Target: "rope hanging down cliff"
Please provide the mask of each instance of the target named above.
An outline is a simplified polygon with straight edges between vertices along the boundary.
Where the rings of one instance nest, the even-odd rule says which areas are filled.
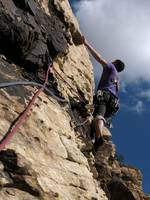
[[[36,86],[41,88],[44,86],[41,84],[36,82],[28,81],[15,81],[11,82],[8,82],[0,83],[0,88],[3,88],[16,86],[20,85],[31,86]],[[61,102],[67,102],[64,98],[56,96],[51,90],[46,87],[43,88],[46,93],[51,96],[55,99]]]
[[[68,102],[63,98],[61,98],[55,95],[51,90],[46,87],[48,83],[48,77],[49,73],[53,66],[52,60],[50,60],[50,63],[48,67],[44,83],[43,85],[35,82],[27,81],[16,81],[10,82],[0,83],[0,88],[10,87],[20,85],[28,85],[40,87],[37,92],[36,92],[27,106],[23,112],[18,117],[16,121],[16,122],[10,132],[8,131],[0,141],[0,151],[5,148],[5,147],[11,139],[16,132],[26,120],[27,119],[27,115],[31,109],[31,108],[42,91],[44,91],[49,95],[61,102]],[[72,86],[61,76],[55,68],[53,68],[55,72],[69,87],[75,94],[78,99],[82,102],[85,103],[85,102],[82,96],[76,92]],[[75,127],[83,126],[86,122],[87,124],[88,119],[86,119],[86,120],[78,124],[75,121]],[[71,108],[70,104],[69,105]]]
[[[46,87],[46,86],[48,82],[48,78],[49,72],[52,66],[52,65],[51,63],[48,67],[44,83],[38,90],[34,95],[29,103],[23,112],[20,116],[18,120],[15,125],[9,133],[3,137],[3,138],[0,142],[0,151],[5,148],[6,145],[10,140],[16,132],[20,127],[26,120],[27,119],[27,115],[31,109],[31,108],[42,91],[47,90]],[[6,84],[1,84],[2,87],[6,86]],[[7,86],[9,86],[12,84],[8,84],[7,82]]]

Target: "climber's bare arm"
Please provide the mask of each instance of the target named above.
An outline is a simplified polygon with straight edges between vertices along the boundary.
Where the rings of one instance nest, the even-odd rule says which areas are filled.
[[[104,59],[103,58],[89,43],[83,36],[83,42],[88,49],[92,55],[97,61],[98,62],[104,67],[107,65],[107,61]]]

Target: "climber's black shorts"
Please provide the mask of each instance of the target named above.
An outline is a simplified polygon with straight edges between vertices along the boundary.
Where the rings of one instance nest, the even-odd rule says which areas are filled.
[[[94,111],[93,115],[94,117],[101,116],[105,118],[105,119],[110,117],[114,115],[117,112],[119,108],[119,103],[118,98],[115,97],[110,91],[102,90],[98,90],[95,96],[94,97]]]

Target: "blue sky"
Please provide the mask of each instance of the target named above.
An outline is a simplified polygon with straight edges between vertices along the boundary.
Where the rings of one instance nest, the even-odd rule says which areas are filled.
[[[110,61],[116,58],[122,59],[126,64],[126,68],[125,72],[121,74],[121,79],[122,85],[120,94],[121,108],[119,112],[113,121],[114,128],[111,130],[113,137],[113,141],[116,145],[118,153],[124,156],[126,164],[139,168],[143,175],[143,188],[144,192],[150,194],[150,163],[149,159],[150,143],[149,119],[150,119],[150,63],[150,14],[149,10],[150,6],[150,1],[146,0],[145,1],[137,0],[107,0],[70,0],[73,8],[80,24],[80,28],[85,36],[90,42],[103,56],[106,60]],[[101,70],[99,65],[93,60],[95,75],[96,84],[100,78]]]

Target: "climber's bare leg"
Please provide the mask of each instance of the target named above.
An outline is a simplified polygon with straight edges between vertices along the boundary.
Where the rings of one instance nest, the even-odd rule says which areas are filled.
[[[96,139],[97,139],[103,136],[104,120],[102,119],[96,119],[95,124],[96,135]]]

